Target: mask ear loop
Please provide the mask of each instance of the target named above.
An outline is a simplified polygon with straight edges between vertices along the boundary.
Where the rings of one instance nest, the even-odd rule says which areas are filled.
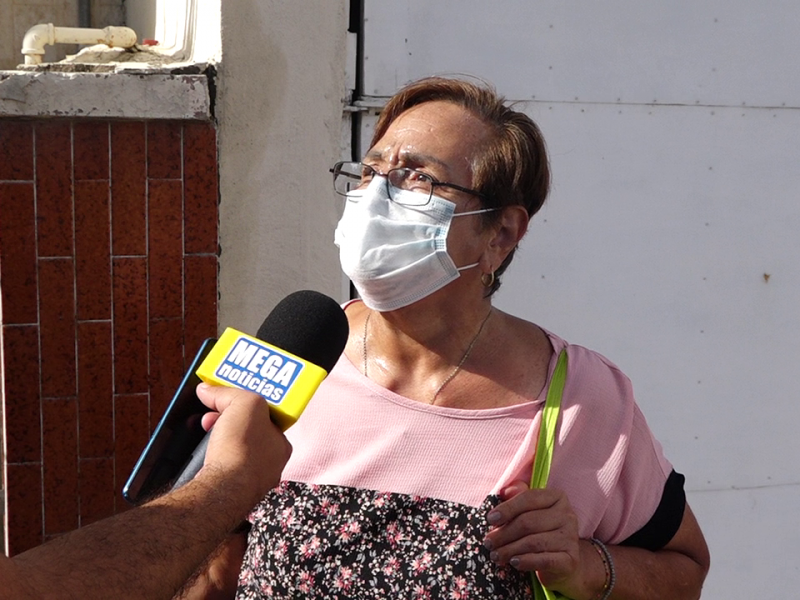
[[[460,213],[456,213],[451,216],[456,217],[473,215],[502,210],[502,207],[497,207],[495,208],[489,208],[481,209]],[[487,273],[481,274],[481,282],[485,287],[490,288],[494,285],[495,279],[494,271]],[[477,266],[481,263],[476,262],[472,264],[456,268],[460,271]],[[487,284],[486,277],[490,277]]]
[[[453,217],[467,216],[472,215],[479,214],[501,210],[501,208],[489,208],[481,209],[470,211],[459,213],[453,213]]]

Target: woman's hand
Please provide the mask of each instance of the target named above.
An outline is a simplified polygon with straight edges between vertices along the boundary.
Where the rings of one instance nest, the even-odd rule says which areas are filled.
[[[484,541],[492,559],[501,565],[509,564],[520,571],[536,571],[543,585],[574,598],[583,597],[587,590],[598,589],[603,585],[603,568],[598,556],[592,557],[592,549],[588,542],[581,542],[578,535],[578,520],[566,496],[562,491],[549,489],[529,489],[524,482],[516,482],[503,491],[504,501],[488,513],[488,521],[493,528],[487,535]],[[590,572],[586,572],[587,560],[591,565]],[[593,565],[593,559],[599,564]]]
[[[602,559],[590,541],[579,539],[577,519],[564,493],[553,489],[529,490],[524,482],[516,482],[503,491],[504,501],[488,513],[488,519],[492,529],[484,540],[493,560],[502,565],[508,564],[522,571],[536,571],[543,585],[576,600],[596,597],[605,585],[607,574]],[[641,548],[616,546],[611,547],[616,575],[615,596],[627,598],[685,600],[698,598],[709,566],[708,548],[692,512],[687,504],[680,528],[665,547],[655,553]]]

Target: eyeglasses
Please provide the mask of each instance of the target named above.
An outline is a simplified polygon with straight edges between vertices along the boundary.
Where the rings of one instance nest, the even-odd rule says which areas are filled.
[[[375,175],[386,178],[389,199],[399,204],[414,206],[423,206],[428,204],[436,187],[447,187],[485,199],[485,195],[474,190],[450,183],[436,181],[433,177],[415,169],[401,167],[391,169],[385,174],[379,172],[371,166],[358,162],[348,162],[344,161],[336,163],[330,171],[333,175],[334,190],[338,194],[345,196],[354,191],[367,187]],[[417,195],[396,194],[398,190],[417,192]]]

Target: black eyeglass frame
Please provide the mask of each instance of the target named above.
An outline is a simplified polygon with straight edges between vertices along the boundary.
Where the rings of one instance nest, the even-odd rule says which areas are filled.
[[[334,184],[334,192],[345,197],[347,194],[336,189],[335,182],[338,175],[342,174],[342,165],[356,165],[370,170],[373,176],[376,175],[386,178],[390,199],[394,200],[391,193],[392,188],[397,186],[390,184],[390,175],[392,172],[401,171],[411,172],[421,177],[430,181],[430,193],[428,199],[425,204],[429,203],[434,191],[435,187],[447,187],[453,189],[475,196],[484,200],[488,200],[487,196],[481,192],[448,182],[440,182],[430,175],[421,171],[407,167],[398,167],[391,169],[385,173],[381,173],[373,167],[362,162],[352,161],[339,161],[328,171],[333,174]]]

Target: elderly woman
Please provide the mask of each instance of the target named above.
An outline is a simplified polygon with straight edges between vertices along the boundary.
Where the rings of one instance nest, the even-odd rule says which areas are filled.
[[[334,235],[343,267],[361,296],[346,306],[351,332],[345,353],[288,436],[294,448],[282,485],[257,505],[239,578],[237,598],[357,597],[362,598],[531,598],[531,571],[546,587],[577,600],[599,598],[698,598],[709,563],[707,547],[683,492],[683,477],[672,469],[635,403],[629,380],[604,357],[493,307],[492,296],[534,214],[544,203],[550,182],[542,133],[528,117],[507,107],[492,89],[455,79],[431,78],[408,85],[391,99],[379,119],[371,147],[361,163],[338,163],[333,169],[335,190],[345,196],[345,210]],[[566,354],[567,369],[547,489],[528,489],[544,406],[558,356]]]

